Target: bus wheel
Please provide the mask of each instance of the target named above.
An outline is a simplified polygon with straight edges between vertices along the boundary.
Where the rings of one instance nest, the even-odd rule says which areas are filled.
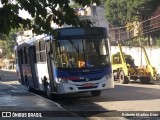
[[[94,96],[100,96],[101,95],[101,91],[99,90],[95,90],[97,91],[91,91],[91,95]]]
[[[129,82],[129,78],[126,76],[125,75],[123,71],[120,71],[119,78],[120,83],[124,84],[128,84]]]
[[[47,85],[46,87],[46,91],[45,91],[47,96],[49,99],[53,99],[53,93],[52,93],[50,85]]]

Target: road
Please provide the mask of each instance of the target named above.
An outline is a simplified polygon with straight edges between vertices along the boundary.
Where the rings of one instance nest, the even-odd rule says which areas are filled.
[[[81,112],[76,112],[81,116],[86,116],[89,118],[98,117],[98,114],[103,113],[111,113],[117,111],[160,111],[160,106],[159,108],[160,102],[160,85],[144,85],[137,83],[131,83],[127,85],[123,85],[118,83],[115,83],[115,87],[114,89],[106,90],[102,92],[101,96],[97,97],[93,97],[89,94],[91,93],[79,94],[71,95],[67,96],[67,99],[65,99],[58,101],[61,105],[63,107],[71,111],[79,111]],[[104,117],[108,116],[107,114],[101,114],[102,117]],[[122,115],[121,114],[121,113],[117,114],[113,114],[113,115],[118,116]],[[108,115],[112,117],[112,113],[111,115]],[[81,111],[86,111],[86,113],[84,112]],[[94,112],[97,111],[99,112]]]
[[[116,117],[121,117],[122,113],[123,112],[116,112],[119,111],[144,111],[149,111],[154,113],[154,111],[160,111],[160,85],[152,85],[154,84],[149,85],[145,85],[138,83],[132,83],[124,85],[123,85],[119,83],[115,83],[115,87],[114,89],[106,90],[102,92],[101,96],[97,97],[92,97],[90,93],[82,93],[69,95],[61,96],[58,99],[54,100],[54,101],[59,103],[62,107],[79,115],[79,116],[86,117],[89,119],[100,119],[104,118],[108,116],[111,116],[111,118]],[[21,87],[21,85],[12,77],[11,76],[12,80],[10,80],[5,77],[7,79],[3,80],[2,78],[2,82],[6,84],[12,85],[17,87]],[[146,118],[150,118],[150,115],[149,117]],[[122,118],[125,119],[125,117]]]

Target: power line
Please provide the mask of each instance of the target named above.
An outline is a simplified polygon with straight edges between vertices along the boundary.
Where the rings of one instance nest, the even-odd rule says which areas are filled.
[[[149,33],[160,30],[160,28],[153,30],[142,33],[143,34]]]
[[[151,26],[156,25],[158,26],[160,23],[160,21],[155,22],[157,23],[146,25],[147,26],[143,26],[143,29],[148,27],[150,27],[142,32],[145,32],[150,33],[147,31],[149,31],[154,28],[151,28]],[[133,31],[135,30],[129,31],[124,31],[123,29],[123,32],[119,32],[122,31],[117,28],[113,28],[118,30],[118,32],[114,34],[120,34],[120,35],[125,33],[128,34],[129,34]],[[118,27],[121,28],[126,28],[124,27]],[[157,18],[156,16],[155,18]],[[153,31],[155,31],[154,29]],[[112,28],[112,30],[113,30],[113,29]]]
[[[139,23],[142,24],[153,19],[160,17],[160,15],[158,15],[156,16],[151,18],[143,21]],[[116,29],[127,28],[125,25],[124,27],[122,27],[110,28],[112,31],[112,29]]]
[[[150,24],[148,25],[143,27],[143,28],[150,27],[154,25],[160,24],[160,21],[156,22],[158,23]]]
[[[143,23],[149,21],[158,17],[160,17],[160,15],[158,15],[156,16],[151,18],[147,20],[140,22]]]
[[[130,37],[127,35],[126,35],[122,37],[120,35],[120,39],[116,39],[115,41],[122,41],[135,38],[136,37]],[[160,28],[152,30],[150,30],[146,31],[140,34],[143,35],[154,32],[160,30]],[[139,34],[139,36],[140,36],[140,35]],[[138,37],[138,36],[137,35],[137,37]]]
[[[114,41],[128,41],[129,39],[132,39],[137,37],[131,37],[131,38],[126,37],[126,38],[120,39],[120,40],[119,39],[115,39]],[[147,32],[140,34],[143,35],[143,34],[151,33],[152,32],[160,30],[160,28],[155,30],[147,31]],[[137,36],[138,37],[138,36]]]
[[[126,26],[122,27],[112,28],[109,29],[112,30],[116,30],[117,28],[117,31],[115,31],[114,36],[114,38],[119,38],[114,40],[114,41],[111,42],[122,41],[120,42],[125,42],[129,41],[134,38],[141,36],[146,35],[150,33],[152,33],[160,30],[160,15],[158,15],[156,16],[151,18],[147,20],[140,22],[140,26],[143,30],[138,36],[134,37],[133,36],[134,29],[130,31],[125,30],[123,30],[127,28]],[[148,20],[150,23],[145,24]]]

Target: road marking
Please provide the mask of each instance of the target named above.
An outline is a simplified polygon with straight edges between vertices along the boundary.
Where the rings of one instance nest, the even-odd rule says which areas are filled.
[[[149,93],[149,94],[154,92],[144,91],[138,91],[136,92],[143,93]]]

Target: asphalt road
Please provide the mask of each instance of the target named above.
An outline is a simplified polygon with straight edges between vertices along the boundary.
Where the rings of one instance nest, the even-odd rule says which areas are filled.
[[[92,97],[90,93],[84,93],[68,95],[63,96],[59,96],[59,98],[55,100],[54,101],[58,103],[63,107],[68,110],[80,116],[85,117],[92,120],[96,119],[108,119],[108,117],[111,119],[136,119],[137,117],[133,117],[133,115],[130,117],[127,116],[126,113],[140,114],[144,113],[142,116],[137,118],[149,119],[160,119],[159,117],[151,117],[151,115],[153,116],[160,115],[160,104],[160,85],[152,85],[154,84],[149,85],[145,85],[138,83],[132,83],[125,85],[123,85],[119,83],[115,83],[115,87],[114,89],[106,90],[102,92],[101,96],[97,97]],[[8,79],[2,80],[3,83],[12,85],[17,87],[21,87],[15,79],[13,81],[13,76],[11,81]],[[125,116],[121,115],[125,114]]]
[[[106,90],[102,92],[101,96],[97,97],[93,97],[88,93],[78,94],[65,96],[65,99],[61,99],[57,102],[61,104],[61,106],[69,110],[70,111],[78,111],[77,114],[81,116],[85,116],[91,119],[91,118],[96,117],[96,118],[100,116],[103,117],[109,117],[107,116],[114,117],[121,117],[123,112],[122,111],[130,112],[135,111],[135,113],[139,112],[140,111],[149,111],[149,112],[145,114],[150,114],[150,112],[157,113],[155,112],[160,110],[160,85],[144,85],[137,83],[131,83],[127,85],[123,85],[118,83],[115,83],[115,87],[114,89]],[[145,116],[149,119],[151,117],[149,116]],[[160,115],[160,113],[159,111],[159,115]]]

